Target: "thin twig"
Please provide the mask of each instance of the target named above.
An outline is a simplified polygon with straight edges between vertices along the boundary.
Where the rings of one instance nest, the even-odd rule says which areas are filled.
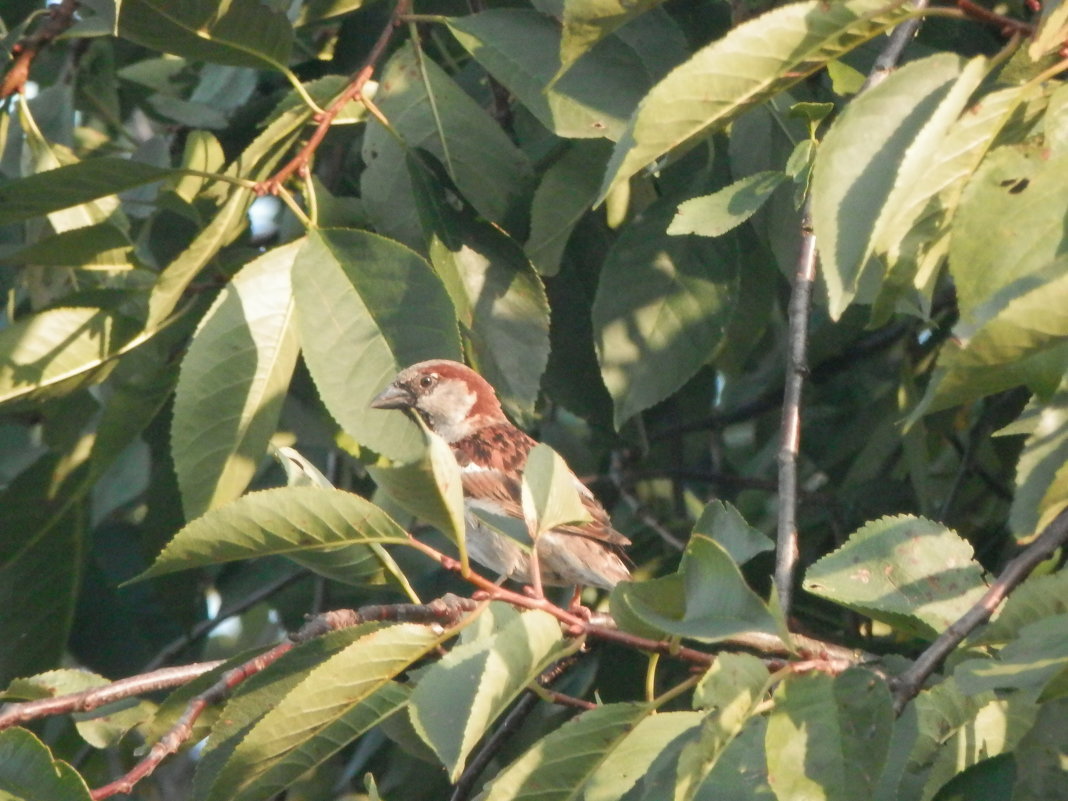
[[[800,408],[803,384],[807,371],[807,338],[812,289],[815,278],[817,257],[815,236],[811,225],[811,200],[806,199],[802,217],[802,242],[789,306],[787,370],[783,402],[780,444],[778,459],[779,469],[778,474],[779,492],[775,584],[782,613],[788,620],[792,605],[794,573],[798,557],[797,512],[797,460],[800,442]]]
[[[863,92],[879,84],[894,70],[902,55],[905,48],[917,33],[922,21],[922,17],[916,16],[904,21],[895,27],[889,37],[889,41],[877,57],[869,73],[858,94]],[[921,11],[929,6],[929,0],[913,0],[912,5],[917,11]]]
[[[582,657],[573,654],[551,666],[536,680],[540,691],[530,690],[525,691],[492,734],[485,741],[469,761],[454,787],[449,801],[466,801],[470,796],[480,775],[509,739],[513,737],[536,707],[543,694],[553,693],[546,687],[564,675]]]
[[[273,176],[257,186],[257,192],[262,195],[267,194],[277,195],[283,184],[296,173],[305,173],[312,157],[325,137],[333,122],[344,107],[352,100],[363,100],[362,91],[373,74],[378,61],[382,56],[402,18],[410,10],[411,0],[398,0],[394,10],[360,69],[354,74],[348,86],[327,108],[323,114],[317,116],[317,127],[303,147]]]
[[[797,461],[799,450],[802,387],[807,374],[807,339],[812,290],[817,269],[817,247],[811,219],[811,195],[808,195],[802,211],[800,251],[791,294],[788,316],[788,346],[778,460],[779,502],[777,534],[775,585],[783,615],[788,619],[792,608],[794,575],[799,554],[797,524]],[[915,34],[919,24],[918,19],[910,19],[897,26],[880,54],[859,93],[863,92],[882,81],[896,65],[906,45]],[[912,0],[917,9],[923,8],[928,0]]]
[[[13,60],[3,79],[0,83],[0,100],[15,94],[23,92],[32,63],[40,51],[70,27],[74,21],[74,15],[80,4],[80,0],[64,0],[48,8],[46,21],[31,34],[23,38],[12,47]]]
[[[188,632],[176,638],[166,645],[143,667],[143,671],[152,671],[165,664],[190,645],[208,634],[225,621],[244,612],[295,582],[308,576],[306,571],[296,570],[296,571],[273,582],[257,589],[245,597],[220,609],[217,615],[209,620],[205,620],[192,627]]]
[[[911,667],[891,681],[896,712],[900,713],[909,700],[916,696],[927,679],[968,634],[987,621],[1003,600],[1041,563],[1051,557],[1056,550],[1068,541],[1068,509],[1064,509],[1039,536],[1017,556],[1012,559],[978,602],[945,630],[919,657]]]
[[[1008,17],[981,6],[969,0],[957,0],[956,6],[967,16],[991,26],[997,28],[1001,35],[1007,38],[1017,34],[1027,37],[1033,36],[1036,27],[1025,22]]]
[[[165,668],[114,681],[107,685],[73,693],[31,701],[7,704],[0,716],[0,731],[42,717],[90,711],[114,702],[185,684],[222,664],[221,660]]]
[[[617,490],[621,499],[641,522],[655,532],[664,542],[677,551],[681,551],[685,546],[684,542],[670,532],[653,516],[647,511],[625,482],[622,456],[620,452],[614,451],[611,455],[609,472],[608,476]]]
[[[616,643],[630,648],[662,655],[698,666],[708,666],[715,660],[716,654],[682,646],[671,640],[653,640],[616,629],[610,618],[599,616],[588,619],[556,605],[547,600],[507,589],[470,570],[464,577],[479,590],[475,597],[481,600],[499,600],[524,609],[538,609],[549,613],[566,626],[571,636],[579,636]],[[854,665],[873,661],[875,657],[860,651],[794,634],[792,636],[794,652],[802,658]],[[778,636],[761,632],[746,632],[717,642],[719,648],[742,647],[761,653],[785,655],[791,653],[790,649]],[[409,535],[409,544],[452,572],[461,573],[460,563],[429,545]]]

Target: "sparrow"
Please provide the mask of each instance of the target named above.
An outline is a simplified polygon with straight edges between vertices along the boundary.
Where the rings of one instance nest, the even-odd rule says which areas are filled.
[[[514,539],[498,531],[476,512],[522,522],[521,481],[527,458],[536,442],[507,419],[493,387],[474,370],[451,360],[422,361],[403,370],[370,404],[372,408],[401,410],[418,415],[427,426],[450,446],[460,468],[465,510],[466,544],[469,555],[482,566],[521,583],[532,584],[530,554]],[[541,584],[561,586],[587,586],[610,589],[631,575],[620,554],[631,542],[612,527],[607,513],[584,483],[570,473],[590,520],[585,523],[562,525],[543,533],[536,543]]]

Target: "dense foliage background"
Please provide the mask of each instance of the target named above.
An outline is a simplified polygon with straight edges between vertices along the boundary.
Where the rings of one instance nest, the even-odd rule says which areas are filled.
[[[0,797],[57,801],[108,797],[224,799],[571,799],[1054,799],[1068,797],[1068,578],[1056,549],[1068,536],[1068,171],[1068,4],[927,7],[898,0],[771,2],[418,0],[66,0],[46,13],[35,0],[7,0],[0,11],[5,71],[0,129],[0,681]],[[434,356],[466,360],[495,385],[512,419],[565,456],[633,540],[634,581],[584,600],[620,625],[618,637],[555,606],[483,604],[461,624],[425,602],[475,587],[438,563],[461,536],[449,456],[400,414],[368,409],[368,402],[402,366]],[[273,652],[174,735],[158,771],[114,786],[222,671],[285,639],[312,612],[380,604],[357,623]],[[85,704],[22,705],[139,676],[146,683]],[[900,54],[887,33],[922,15],[917,34]],[[810,306],[803,295],[814,241],[820,259]],[[527,481],[552,486],[551,459]],[[803,403],[782,398],[803,377]],[[800,414],[800,454],[789,446]],[[787,559],[796,527],[799,565]]]

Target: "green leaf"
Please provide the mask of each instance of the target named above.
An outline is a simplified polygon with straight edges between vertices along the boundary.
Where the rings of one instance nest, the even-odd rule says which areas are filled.
[[[75,603],[81,578],[87,513],[84,503],[66,503],[64,508],[52,509],[38,502],[37,511],[44,519],[32,519],[35,528],[18,532],[22,537],[15,552],[0,563],[0,590],[4,611],[0,616],[0,635],[6,643],[18,643],[18,647],[8,647],[0,651],[0,686],[16,676],[30,675],[59,665],[65,651],[73,619]],[[5,503],[5,524],[9,524],[14,510],[12,504]],[[46,486],[34,489],[45,494]]]
[[[1063,725],[1068,709],[1068,698],[1042,704],[1039,710],[1034,726],[1023,736],[1013,753],[1017,777],[1012,797],[1016,801],[1065,801],[1068,797],[1068,787],[1065,787],[1063,758],[1068,751],[1068,732]]]
[[[531,232],[523,249],[542,276],[554,276],[558,273],[563,254],[572,230],[594,202],[610,148],[605,141],[573,142],[564,154],[547,169],[535,193],[531,210]]]
[[[415,624],[400,624],[372,631],[310,670],[248,730],[218,774],[207,797],[208,801],[258,801],[275,797],[303,775],[408,702],[409,692],[392,679],[454,634]]]
[[[676,206],[669,198],[657,202],[623,230],[605,259],[592,311],[594,330],[603,380],[614,400],[614,420],[618,428],[631,417],[674,393],[714,356],[729,322],[738,286],[736,245],[735,240],[669,236],[665,233]]]
[[[1016,762],[1013,754],[1002,754],[995,757],[981,761],[967,768],[944,785],[934,797],[934,801],[1001,801],[1006,798],[1018,798],[1012,791],[1016,775]]]
[[[974,634],[968,641],[978,644],[1002,644],[1015,637],[1026,626],[1048,617],[1068,614],[1068,571],[1062,570],[1050,575],[1031,575],[1024,583],[1017,587],[1000,607],[991,622]]]
[[[424,449],[419,429],[398,412],[370,408],[371,399],[406,366],[430,358],[462,359],[452,305],[440,280],[421,257],[400,244],[369,232],[344,229],[321,229],[310,233],[293,266],[293,282],[299,333],[305,360],[326,407],[346,432],[363,445],[400,462],[417,458]]]
[[[876,243],[893,231],[900,236],[926,203],[917,209],[908,196],[918,194],[913,185],[924,180],[923,172],[935,159],[936,150],[950,125],[956,120],[985,69],[980,59],[965,73],[963,60],[952,54],[941,54],[904,65],[881,83],[852,101],[828,132],[817,153],[812,180],[812,216],[828,290],[832,318],[837,319],[854,298]]]
[[[622,629],[645,635],[650,631],[695,639],[702,642],[715,642],[746,631],[761,631],[776,634],[779,630],[775,618],[764,603],[746,584],[738,568],[724,549],[713,540],[696,532],[689,540],[677,573],[648,581],[622,582],[611,594],[611,612]]]
[[[100,223],[54,234],[13,252],[0,255],[0,264],[23,265],[58,266],[90,270],[130,270],[136,265],[132,244],[126,234],[118,227],[110,223]]]
[[[167,545],[151,567],[139,576],[139,580],[180,570],[259,556],[292,554],[304,550],[318,550],[354,543],[406,544],[406,532],[383,512],[362,497],[346,492],[315,487],[286,487],[251,493],[226,506],[211,511],[181,529]]]
[[[441,161],[453,182],[483,217],[501,224],[526,192],[533,175],[527,157],[517,148],[492,118],[433,61],[419,54],[410,42],[398,49],[383,69],[375,102],[395,128],[389,132],[376,122],[369,122],[363,144],[363,158],[367,165],[360,178],[361,193],[375,230],[414,246],[421,240],[413,190],[405,167],[406,149],[426,149]],[[398,133],[404,144],[395,140]]]
[[[239,497],[254,475],[275,430],[299,351],[294,314],[291,268],[304,240],[298,240],[266,252],[240,270],[222,291],[204,317],[184,357],[176,392],[172,425],[172,453],[187,520]]]
[[[223,247],[233,241],[241,232],[247,223],[246,214],[252,199],[252,192],[242,187],[232,191],[212,220],[196,237],[160,274],[149,296],[146,327],[152,328],[161,324],[172,312],[193,280],[210,262]]]
[[[971,713],[968,718],[956,726],[941,724],[927,730],[937,749],[930,771],[923,784],[923,798],[931,799],[939,789],[971,767],[979,764],[992,757],[1012,752],[1016,745],[1032,726],[1038,709],[1032,698],[1017,693],[1004,699],[990,700]],[[913,763],[923,767],[925,761],[917,759]]]
[[[612,750],[582,788],[582,801],[612,801],[623,797],[660,762],[661,755],[699,730],[704,715],[698,712],[684,712],[661,712],[640,720],[631,732]]]
[[[86,742],[96,748],[106,748],[114,746],[131,729],[151,717],[155,705],[145,702],[140,702],[135,698],[128,698],[74,715],[78,732]],[[2,695],[7,700],[37,700],[81,692],[111,684],[107,678],[82,668],[54,670],[14,681]]]
[[[602,706],[583,713],[564,724],[537,742],[493,779],[483,794],[482,801],[569,801],[577,798],[578,791],[606,758],[653,709],[648,705],[640,703],[621,703]]]
[[[561,72],[565,71],[597,43],[632,19],[659,5],[662,0],[638,0],[634,3],[621,0],[566,0],[564,4],[562,37],[560,47]]]
[[[741,179],[712,194],[687,200],[681,204],[667,229],[667,233],[672,235],[693,234],[711,237],[720,236],[746,221],[761,208],[766,200],[787,177],[781,172],[770,171],[757,173]]]
[[[416,517],[434,526],[444,533],[465,552],[463,543],[466,531],[460,469],[450,448],[439,435],[424,429],[427,447],[421,459],[415,462],[389,465],[368,465],[367,470],[375,481],[391,498]]]
[[[708,710],[695,736],[683,746],[678,758],[677,775],[674,798],[678,801],[687,801],[701,796],[701,790],[715,770],[728,750],[750,722],[759,703],[763,702],[770,681],[767,667],[758,658],[745,654],[721,653],[695,689],[694,706]]]
[[[308,673],[364,636],[385,626],[379,622],[361,624],[331,632],[297,645],[238,685],[232,695],[209,723],[208,731],[195,730],[194,736],[205,741],[194,776],[192,798],[203,801],[211,791],[222,768],[226,766],[235,749],[254,725],[283,700],[290,691],[304,680]],[[259,652],[246,652],[236,656],[211,672],[176,690],[167,698],[146,736],[154,734],[156,740],[165,734],[187,707],[191,698],[209,688],[228,670],[241,665]]]
[[[116,351],[113,332],[115,318],[106,311],[90,307],[66,308],[59,307],[46,310],[18,321],[0,331],[0,403],[18,400],[31,400],[66,394],[101,379]]]
[[[51,801],[90,801],[89,788],[76,770],[64,761],[54,760],[50,751],[34,734],[22,728],[13,728],[0,733],[0,795],[12,801],[32,801],[36,799],[47,799]]]
[[[809,567],[803,585],[807,591],[921,637],[933,638],[970,608],[986,590],[981,568],[974,560],[971,545],[945,526],[923,518],[901,515],[872,521],[851,535],[843,546]]]
[[[293,31],[285,12],[270,7],[260,0],[234,0],[222,5],[210,2],[191,2],[175,3],[168,0],[123,0],[118,7],[117,35],[151,49],[182,56],[192,61],[206,61],[228,65],[283,70],[287,68],[293,41]]]
[[[958,664],[954,671],[954,676],[963,693],[973,694],[996,689],[1024,690],[1038,692],[1068,669],[1068,638],[1063,635],[1068,629],[1068,613],[1044,618],[1022,628],[1017,638],[1011,641],[992,659],[971,659]]]
[[[497,8],[447,21],[458,42],[548,129],[562,138],[607,138],[614,141],[622,134],[628,118],[648,89],[686,54],[685,41],[669,18],[648,14],[635,23],[650,21],[644,40],[624,38],[622,29],[600,41],[559,78],[561,34],[558,21],[529,9]]]
[[[775,706],[769,718],[766,739],[769,780],[778,798],[801,798],[840,801],[870,797],[880,776],[886,756],[893,719],[892,701],[884,681],[869,671],[853,669],[835,678],[817,673],[792,676],[780,684],[774,695]]]
[[[142,162],[114,157],[100,157],[40,172],[0,186],[0,225],[18,222],[79,205],[147,184],[157,182],[175,175],[175,171],[156,167]]]
[[[732,29],[726,36],[705,47],[661,81],[646,95],[632,116],[624,135],[618,141],[598,197],[603,201],[614,188],[657,158],[723,126],[746,110],[760,104],[903,19],[908,13],[907,3],[881,0],[846,0],[829,6],[817,0],[811,0],[775,9]]]
[[[452,782],[457,782],[471,751],[489,728],[523,689],[564,653],[564,640],[559,622],[548,613],[532,610],[516,616],[491,636],[476,639],[455,647],[420,678],[410,702],[411,721],[419,735],[432,748],[448,771]]]
[[[1068,254],[1068,239],[1064,238],[1063,221],[1068,212],[1068,186],[1055,178],[1068,168],[1068,153],[1049,158],[1045,152],[1022,146],[996,148],[987,157],[964,191],[950,242],[950,269],[957,290],[962,322],[968,326],[977,326],[987,321],[1011,299],[1024,293],[1036,280],[1040,280],[1058,257]]]
[[[1017,464],[1015,482],[1016,488],[1009,516],[1012,532],[1022,539],[1038,532],[1052,520],[1068,503],[1068,379],[1065,379],[1057,393],[1046,403],[1035,397],[1028,405],[1018,420],[1034,426],[1025,443]]]
[[[588,522],[592,519],[579,494],[579,484],[563,459],[548,445],[538,444],[529,452],[522,478],[522,505],[525,519],[534,539],[559,525]]]
[[[500,229],[480,219],[458,195],[449,191],[449,179],[439,169],[436,183],[431,171],[433,167],[410,155],[407,164],[416,193],[419,214],[432,264],[453,302],[471,363],[493,384],[505,406],[522,418],[532,416],[541,378],[548,357],[549,308],[542,283],[518,244]]]
[[[288,556],[291,560],[319,574],[340,582],[359,585],[375,583],[383,569],[414,602],[418,602],[418,598],[401,569],[392,556],[381,544],[373,543],[369,545],[348,545],[316,551],[307,551]],[[273,455],[282,464],[287,476],[287,486],[309,486],[332,489],[333,485],[315,466],[294,449],[286,447],[276,448],[272,447]]]
[[[760,531],[749,526],[735,507],[728,502],[718,501],[710,501],[705,507],[694,527],[694,532],[708,537],[716,541],[737,565],[743,565],[759,553],[775,549],[775,543]]]

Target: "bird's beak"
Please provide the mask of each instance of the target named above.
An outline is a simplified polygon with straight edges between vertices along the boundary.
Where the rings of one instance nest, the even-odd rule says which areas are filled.
[[[370,406],[377,409],[401,409],[410,408],[414,403],[414,399],[408,390],[395,384],[390,384],[379,394],[371,401]]]

